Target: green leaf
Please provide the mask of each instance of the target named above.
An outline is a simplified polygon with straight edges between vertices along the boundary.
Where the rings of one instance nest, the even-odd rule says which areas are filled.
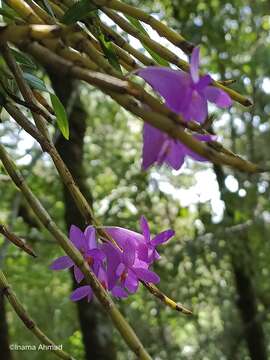
[[[122,74],[121,66],[120,65],[116,54],[115,53],[114,49],[113,49],[111,41],[107,41],[104,35],[101,33],[98,37],[100,44],[105,55],[109,62],[118,72]]]
[[[154,60],[160,65],[169,67],[169,62],[164,59],[158,54],[143,43],[143,45],[144,47]],[[143,26],[140,21],[130,16],[126,15],[127,18],[131,24],[135,27],[141,32],[145,35],[150,38],[149,34],[147,32]]]
[[[2,15],[3,19],[6,23],[10,23],[9,19],[13,21],[17,16],[17,13],[11,8],[7,5],[6,4],[2,4],[2,7],[0,9],[0,15]]]
[[[11,51],[15,59],[19,64],[34,70],[38,69],[37,68],[36,64],[25,54],[14,49],[11,49]]]
[[[36,76],[30,73],[24,72],[23,75],[24,79],[28,82],[31,87],[36,89],[40,91],[48,92],[46,86],[43,81]]]
[[[66,139],[69,139],[69,125],[67,116],[66,111],[63,105],[59,99],[55,94],[50,93],[50,97],[53,108],[54,109],[57,121],[57,124],[61,132]]]
[[[63,17],[62,22],[68,25],[72,24],[87,18],[91,15],[93,15],[91,13],[95,11],[97,15],[97,7],[88,0],[82,0],[78,2],[77,2],[67,10]]]
[[[50,5],[47,0],[43,0],[43,3],[45,7],[48,11],[49,15],[50,14],[54,19],[55,17],[54,13]]]

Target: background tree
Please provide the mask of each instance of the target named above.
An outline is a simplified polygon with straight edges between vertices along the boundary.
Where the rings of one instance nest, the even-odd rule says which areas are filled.
[[[122,226],[138,230],[138,217],[146,213],[154,233],[169,227],[176,229],[176,238],[162,248],[162,258],[155,269],[161,276],[161,288],[165,293],[191,307],[195,315],[192,319],[184,317],[160,303],[142,288],[137,294],[119,303],[121,310],[139,335],[150,354],[161,359],[217,359],[266,359],[269,352],[269,281],[269,246],[267,240],[269,228],[269,173],[250,175],[233,170],[190,161],[180,172],[173,172],[165,167],[152,169],[147,173],[141,173],[141,123],[98,90],[76,83],[75,88],[81,96],[69,99],[70,79],[51,77],[51,84],[45,71],[39,66],[32,72],[55,90],[70,115],[71,140],[67,143],[57,134],[57,148],[76,179],[83,193],[93,204],[94,211],[103,223]],[[234,89],[251,97],[256,106],[246,109],[237,104],[226,114],[215,110],[212,130],[223,136],[222,143],[256,163],[269,164],[267,145],[269,141],[268,96],[269,9],[266,0],[248,4],[243,1],[230,1],[225,4],[221,1],[181,1],[181,7],[177,1],[161,1],[154,2],[131,2],[148,13],[153,13],[196,44],[200,44],[203,56],[203,69],[221,79],[235,79]],[[48,234],[44,231],[24,200],[20,199],[12,230],[25,238],[38,252],[38,261],[34,261],[12,246],[8,246],[4,267],[19,297],[44,331],[53,338],[63,340],[64,349],[80,359],[90,353],[88,340],[93,335],[95,345],[100,344],[108,358],[126,359],[133,357],[116,332],[103,320],[88,328],[85,312],[101,319],[100,313],[93,311],[97,304],[79,304],[79,318],[75,307],[67,298],[73,283],[68,273],[52,273],[48,267],[58,251]],[[15,158],[29,185],[50,212],[61,228],[74,222],[74,217],[82,225],[67,192],[60,197],[62,186],[52,165],[30,138],[20,131],[3,110],[0,127],[1,139]],[[14,211],[11,205],[17,193],[1,167],[0,187],[1,201],[0,221],[9,222]],[[7,316],[11,343],[33,343],[33,336],[25,331],[8,305]],[[51,359],[51,353],[12,352],[14,359]],[[104,339],[108,333],[114,337],[115,355]],[[49,1],[52,10],[56,16],[60,2]],[[0,326],[2,338],[6,336],[7,329]],[[40,296],[40,288],[46,296]]]

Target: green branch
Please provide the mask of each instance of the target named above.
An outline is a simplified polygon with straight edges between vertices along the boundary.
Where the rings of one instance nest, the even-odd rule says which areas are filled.
[[[22,321],[27,328],[40,340],[42,344],[47,345],[49,350],[57,356],[62,359],[67,360],[75,360],[75,358],[59,348],[52,340],[48,338],[36,324],[27,312],[23,305],[19,300],[14,292],[11,287],[2,271],[0,271],[0,296],[3,294],[8,300],[10,304],[18,316]]]

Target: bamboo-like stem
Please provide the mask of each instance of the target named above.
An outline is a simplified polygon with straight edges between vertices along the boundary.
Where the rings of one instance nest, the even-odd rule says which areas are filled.
[[[41,40],[46,47],[58,49],[65,58],[75,61],[83,65],[83,66],[92,68],[96,66],[94,64],[90,59],[96,59],[97,51],[101,51],[100,45],[92,38],[93,46],[90,42],[88,36],[88,40],[82,32],[79,37],[71,33],[74,28],[69,29],[62,26],[52,25],[11,25],[0,26],[0,43],[4,44],[8,41],[15,43],[19,43],[24,40]],[[136,62],[132,57],[116,44],[112,43],[112,47],[121,60],[123,60],[123,63],[129,66],[128,71],[130,71],[138,68]],[[69,39],[66,34],[67,32],[72,35],[69,42],[85,52],[89,58],[84,57],[78,52],[76,52],[76,59],[74,59],[74,50],[64,46],[58,41],[61,36],[66,39]],[[113,69],[108,67],[108,62],[103,58],[103,54],[99,53],[98,59],[101,59],[103,68],[104,67],[112,73]]]
[[[57,38],[61,35],[62,27],[55,25],[34,25],[36,24],[30,25],[17,25],[11,24],[13,25],[8,25],[0,26],[0,43],[2,44],[8,41],[10,42],[17,43],[26,39],[36,41],[34,40],[52,39]]]
[[[37,256],[33,250],[26,242],[10,231],[7,227],[2,224],[0,224],[0,232],[5,238],[11,242],[16,246],[25,252],[33,257],[37,257]]]
[[[6,87],[2,80],[0,80],[0,83],[6,93],[15,103],[23,106],[29,109],[35,113],[40,115],[50,123],[53,123],[54,118],[50,115],[54,115],[54,112],[45,101],[46,100],[42,98],[42,102],[41,99],[41,95],[37,92],[35,90],[35,97],[37,101],[40,100],[39,103],[41,106],[39,107],[35,105],[37,104],[32,103],[28,103],[24,101],[20,98],[9,91]]]
[[[170,117],[174,120],[178,121],[184,126],[192,130],[202,132],[202,127],[195,123],[185,123],[181,117],[175,114],[161,104],[155,99],[145,92],[139,87],[136,84],[136,86],[139,91],[138,93],[134,93],[138,98],[165,115]],[[79,62],[83,61],[82,65],[88,68],[93,69],[98,69],[98,66],[94,64],[91,60],[83,57],[78,53],[62,46],[58,46],[58,42],[53,40],[47,40],[46,44],[53,50],[65,56],[65,58],[70,59],[74,61]],[[27,27],[23,27],[23,31],[24,33],[33,34],[34,37],[41,38],[55,36],[55,34],[58,34],[62,32],[65,34],[65,30],[59,27],[52,27],[40,25],[33,25],[29,27],[33,30],[29,31],[28,32]],[[111,67],[108,69],[108,64],[102,57],[96,50],[90,55],[94,60],[101,59],[102,61],[97,62],[103,66],[103,70],[107,70],[111,71]],[[11,34],[16,34],[16,29],[22,27],[18,26],[12,32],[12,26],[7,32]],[[228,150],[224,149],[219,145],[216,145],[219,150],[229,154]],[[73,40],[73,42],[83,49],[83,43]],[[88,46],[88,55],[92,50]],[[63,71],[65,69],[60,66],[59,69]],[[85,80],[91,83],[86,77]],[[87,39],[83,40],[88,43]],[[57,51],[58,48],[61,51]],[[125,64],[126,67],[129,64]],[[18,32],[22,33],[22,31]],[[5,35],[5,31],[3,34]]]
[[[52,0],[52,2],[59,6],[65,13],[68,9],[70,7],[74,4],[74,1],[72,0],[68,0],[64,1],[60,0]]]
[[[7,111],[18,123],[21,126],[34,138],[38,141],[44,151],[48,153],[51,157],[59,173],[74,199],[74,200],[86,222],[95,224],[94,216],[91,208],[86,200],[80,191],[73,178],[66,166],[60,157],[55,147],[52,142],[48,141],[28,120],[18,108],[7,102],[4,106]]]
[[[93,70],[97,70],[99,66],[87,58],[82,56],[76,51],[64,47],[56,40],[52,38],[66,32],[63,28],[56,26],[38,25],[16,26],[11,25],[3,28],[3,30],[0,36],[0,41],[12,40],[15,41],[20,40],[25,37],[29,37],[35,39],[42,39],[44,43],[51,51],[55,52],[60,56],[77,64],[78,63],[87,68]],[[146,102],[150,106],[167,116],[171,117],[175,120],[180,122],[184,126],[188,127],[189,129],[198,131],[201,127],[191,122],[186,124],[180,116],[175,114],[165,107],[157,100],[145,92],[144,92],[142,88],[135,85],[139,92],[136,96],[142,101]],[[96,60],[103,56],[97,53],[96,51],[90,56]],[[104,59],[103,58],[101,64],[104,71]],[[78,46],[83,49],[83,44],[79,44]],[[134,66],[133,62],[128,65]],[[58,68],[63,70],[62,65]],[[65,69],[68,65],[66,63]],[[105,68],[107,68],[107,62]]]
[[[25,43],[21,46],[35,57],[36,59],[49,68],[62,74],[65,76],[70,76],[87,82],[91,85],[101,88],[105,87],[113,91],[124,94],[127,93],[133,94],[136,89],[132,87],[131,83],[125,80],[122,80],[106,74],[89,70],[87,70],[75,65],[70,61],[64,59],[60,57],[48,49],[41,45],[37,43]],[[48,58],[43,58],[45,55],[50,57]],[[51,61],[55,61],[55,63],[51,63]]]
[[[38,131],[35,127],[24,115],[18,108],[11,104],[12,103],[7,102],[4,106],[7,111],[15,120],[18,124],[34,138],[38,141],[44,151],[48,152],[53,159],[55,156],[55,150],[52,151],[52,146],[48,142]],[[149,284],[142,282],[143,285],[155,296],[159,299],[166,305],[175,310],[180,311],[185,314],[191,314],[191,311],[185,308],[180,304],[178,304],[160,291],[159,289],[151,284]],[[115,245],[118,246],[112,238],[104,231],[100,225],[97,226],[97,231],[101,238],[105,239],[111,242]],[[66,176],[65,172],[58,171],[66,184],[67,183]],[[60,163],[57,167],[61,167],[65,166],[63,163],[62,165],[58,155],[56,158]],[[98,222],[94,219],[92,219],[92,223],[97,224]],[[72,191],[72,188],[69,189]]]
[[[111,28],[102,22],[100,21],[99,23],[101,28],[104,32],[104,33],[108,35],[111,40],[121,48],[125,50],[135,58],[141,62],[143,64],[147,66],[153,66],[158,65],[155,61],[136,49],[131,46],[126,39],[125,39],[115,31]]]
[[[39,25],[34,24],[26,25],[8,25],[0,26],[0,44],[4,44],[8,41],[12,42],[18,45],[24,40],[32,41],[39,40],[47,47],[58,54],[58,55],[79,65],[93,70],[97,70],[98,68],[96,64],[87,57],[71,48],[66,47],[63,42],[59,41],[59,37],[67,31],[69,29],[62,26],[52,25]]]
[[[161,292],[159,295],[159,297],[156,291],[154,292],[152,291],[153,294],[161,299],[166,303],[166,297],[164,296],[160,296]],[[167,304],[173,308],[177,309],[177,307],[173,304],[171,300],[167,298]],[[149,95],[147,98],[147,95],[143,93],[141,93],[143,96],[140,95],[141,100],[142,99],[146,99],[144,100],[148,99],[149,101]],[[111,69],[108,69],[107,64],[106,65],[105,70],[111,71]],[[103,67],[104,67],[104,63],[100,63],[98,64],[102,66]],[[153,99],[151,99],[152,104],[154,105]],[[79,38],[78,40],[80,43],[81,38]],[[76,47],[76,43],[75,41],[75,45]],[[84,44],[83,48],[85,46]],[[99,53],[98,56],[100,56]],[[85,39],[84,40],[85,42]],[[92,49],[91,50],[92,52]]]
[[[171,299],[161,291],[155,285],[142,282],[143,284],[148,290],[151,293],[156,297],[160,299],[160,301],[164,303],[168,306],[174,310],[178,311],[186,315],[191,315],[193,314],[191,310],[188,309],[180,303],[177,303]]]
[[[82,54],[76,50],[75,50],[70,47],[65,46],[62,42],[57,40],[58,39],[47,39],[42,42],[48,49],[49,49],[54,53],[66,60],[70,61],[75,64],[79,66],[90,70],[96,71],[100,70],[97,64],[91,60],[84,54]]]
[[[25,0],[25,1],[33,10],[46,24],[52,25],[56,24],[56,20],[50,15],[38,4],[33,0]]]
[[[62,18],[64,15],[65,11],[57,4],[49,0],[47,0],[53,12],[57,18]]]
[[[155,98],[146,92],[138,85],[134,83],[129,84],[133,87],[120,88],[121,92],[125,93],[129,93],[152,108],[157,112],[169,117],[174,121],[191,130],[196,131],[200,133],[207,134],[207,132],[201,126],[194,122],[190,122],[186,123],[179,114],[175,114],[162,104]],[[46,64],[49,68],[53,63],[53,67],[58,66],[58,70],[63,72],[72,70],[72,64],[65,62],[61,59],[50,52],[48,49],[42,48],[37,44],[29,44],[32,49],[32,55],[36,56],[42,62],[47,61]],[[74,71],[69,74],[82,80],[84,80],[93,85],[93,81],[89,77],[89,73],[87,73],[81,69],[73,67]],[[218,142],[213,142],[212,145],[216,150],[223,152],[228,155],[236,156],[231,152],[226,149],[224,149],[222,145],[217,143]],[[94,66],[98,69],[98,65],[92,65],[92,63],[88,64],[88,62],[83,64],[89,68],[93,68]],[[101,56],[96,52],[92,55],[93,59],[97,60]],[[103,58],[101,62],[97,61],[103,65]],[[108,84],[104,83],[104,86],[108,87]],[[107,68],[107,62],[104,67]],[[103,67],[100,71],[104,71]],[[118,90],[119,93],[119,89],[111,89],[114,90]],[[35,50],[33,53],[33,48]],[[102,83],[101,86],[102,89]]]
[[[197,140],[193,137],[185,132],[182,126],[179,126],[179,122],[173,120],[163,115],[168,111],[165,106],[159,103],[158,112],[141,107],[135,99],[126,95],[120,95],[115,92],[113,92],[103,83],[100,87],[101,90],[109,95],[117,101],[122,106],[145,121],[165,132],[172,137],[179,140],[195,152],[213,162],[230,166],[242,171],[253,173],[265,171],[258,166],[247,161],[236,155],[232,154],[229,155],[228,152],[220,153],[208,145]],[[24,48],[37,59],[48,66],[63,72],[67,76],[72,76],[79,79],[84,80],[90,83],[85,71],[78,67],[72,68],[70,64],[49,51],[49,50],[36,43],[37,44],[30,44]],[[129,89],[133,95],[137,95],[141,99],[148,99],[152,104],[156,104],[157,100],[153,98],[151,98],[143,92],[139,93],[134,89]]]
[[[125,31],[139,40],[161,56],[163,58],[171,63],[176,65],[184,71],[189,72],[190,67],[188,63],[180,58],[174,53],[172,51],[161,45],[157,42],[141,32],[137,29],[131,24],[122,17],[115,12],[111,10],[105,9],[103,8],[104,13],[108,16],[118,25]],[[232,99],[238,102],[244,106],[248,106],[252,105],[251,101],[247,98],[232,89],[221,84],[217,81],[212,80],[212,84],[220,88],[229,94]]]
[[[136,100],[130,97],[125,97],[109,91],[106,92],[123,107],[140,118],[144,121],[166,133],[171,137],[179,140],[179,141],[198,154],[214,163],[219,164],[227,165],[244,172],[253,173],[268,171],[259,166],[241,158],[237,155],[233,156],[224,153],[220,153],[206,143],[203,143],[197,140],[192,136],[185,132],[183,128],[176,123],[161,114],[140,106]]]
[[[30,104],[34,104],[36,107],[40,107],[39,104],[34,96],[30,87],[23,77],[23,73],[21,69],[16,62],[8,46],[4,44],[5,45],[1,45],[0,50],[7,65],[13,74],[19,88],[25,101]],[[46,124],[40,115],[33,111],[32,110],[32,115],[35,122],[38,128],[45,137],[48,138],[48,133],[47,129]]]
[[[183,51],[188,54],[192,52],[194,45],[188,41],[181,35],[177,32],[171,29],[160,21],[156,19],[152,16],[137,8],[119,1],[117,0],[89,0],[99,6],[111,8],[111,9],[122,12],[123,14],[128,15],[149,25],[162,37],[164,37],[170,41],[173,44],[178,47]]]
[[[103,8],[103,11],[117,24],[124,30],[141,41],[154,51],[156,52],[166,60],[176,65],[185,71],[189,71],[189,64],[183,60],[178,58],[173,52],[158,43],[139,31],[131,24],[122,17],[115,12],[109,9]],[[28,4],[27,4],[22,0],[5,0],[8,5],[15,8],[25,20],[29,22],[43,24],[43,20],[38,17]],[[252,104],[250,100],[230,88],[225,86],[217,81],[214,80],[212,84],[220,88],[228,93],[232,99],[236,101],[245,106],[249,106]],[[110,74],[117,75],[117,72],[107,63],[107,68]],[[105,66],[106,60],[104,60],[104,64],[99,64],[101,67]],[[88,43],[87,48],[92,46]],[[93,53],[94,49],[91,49],[91,53]]]
[[[26,2],[22,0],[3,0],[3,2],[13,9],[27,22],[29,22],[35,24],[44,24],[44,22]]]
[[[68,43],[79,51],[82,51],[86,53],[88,57],[107,73],[114,76],[115,77],[122,79],[124,78],[103,56],[89,40],[81,33],[78,32],[74,34],[69,33],[63,40]]]
[[[108,35],[108,36],[112,42],[113,48],[115,44],[120,48],[124,50],[133,56],[146,66],[149,66],[158,65],[154,60],[148,57],[144,54],[131,46],[124,38],[111,28],[102,22],[101,23],[100,19],[96,19],[97,24],[98,24],[104,33]],[[74,4],[74,0],[68,1],[67,0],[64,2],[69,3],[67,2]],[[54,3],[59,4],[59,0],[53,0]],[[118,52],[118,48],[114,48],[115,51]],[[61,4],[62,8],[64,6],[62,2]],[[129,65],[130,61],[130,59],[128,63]],[[121,56],[121,53],[118,55]]]
[[[29,331],[40,340],[42,344],[47,345],[49,350],[57,356],[62,359],[67,360],[75,360],[75,358],[59,348],[53,341],[46,336],[46,335],[37,325],[27,312],[25,308],[18,298],[15,293],[12,289],[10,285],[3,272],[0,269],[0,297],[1,293],[6,297],[13,309]]]
[[[92,272],[80,253],[62,232],[53,221],[45,209],[29,188],[24,179],[17,169],[15,164],[7,153],[4,147],[0,143],[0,158],[7,172],[15,184],[21,191],[32,209],[43,225],[53,236],[65,252],[74,262],[80,269],[84,275],[86,281],[91,287],[101,304],[110,316],[116,327],[131,350],[137,355],[139,359],[146,360],[150,360],[151,358],[144,348],[137,336],[116,307],[109,295],[104,289],[96,277]]]

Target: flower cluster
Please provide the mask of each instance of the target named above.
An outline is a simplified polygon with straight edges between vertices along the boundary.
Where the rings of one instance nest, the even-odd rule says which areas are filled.
[[[103,228],[115,241],[118,247],[108,242],[99,245],[96,240],[96,229],[92,226],[88,226],[83,233],[76,225],[71,225],[69,237],[74,246],[80,251],[84,259],[97,277],[104,288],[114,296],[120,298],[127,297],[129,293],[133,294],[138,290],[139,280],[156,284],[160,281],[159,276],[148,268],[160,257],[155,247],[169,240],[174,235],[174,231],[168,230],[162,232],[151,239],[149,227],[146,219],[142,217],[140,222],[142,234],[120,227],[105,227]],[[50,269],[55,270],[61,270],[73,268],[75,280],[80,284],[84,278],[84,275],[69,256],[64,256],[57,259],[51,264]],[[78,301],[85,297],[90,301],[93,296],[93,291],[89,285],[83,285],[74,290],[70,297],[72,301]]]
[[[193,120],[202,123],[206,120],[208,113],[207,101],[209,101],[221,108],[226,108],[230,106],[232,102],[228,94],[222,90],[210,85],[213,79],[208,75],[200,76],[199,71],[199,48],[197,47],[192,51],[190,66],[190,74],[177,70],[171,69],[167,67],[160,67],[152,66],[137,70],[136,74],[144,79],[157,92],[164,98],[166,106],[173,111],[182,115],[183,119],[187,122]],[[197,161],[205,161],[205,159],[190,150],[180,142],[171,138],[162,132],[147,124],[144,124],[143,169],[145,170],[154,163],[161,165],[163,162],[177,170],[181,167],[187,154]],[[203,142],[213,141],[215,137],[208,135],[195,135],[196,139]]]

